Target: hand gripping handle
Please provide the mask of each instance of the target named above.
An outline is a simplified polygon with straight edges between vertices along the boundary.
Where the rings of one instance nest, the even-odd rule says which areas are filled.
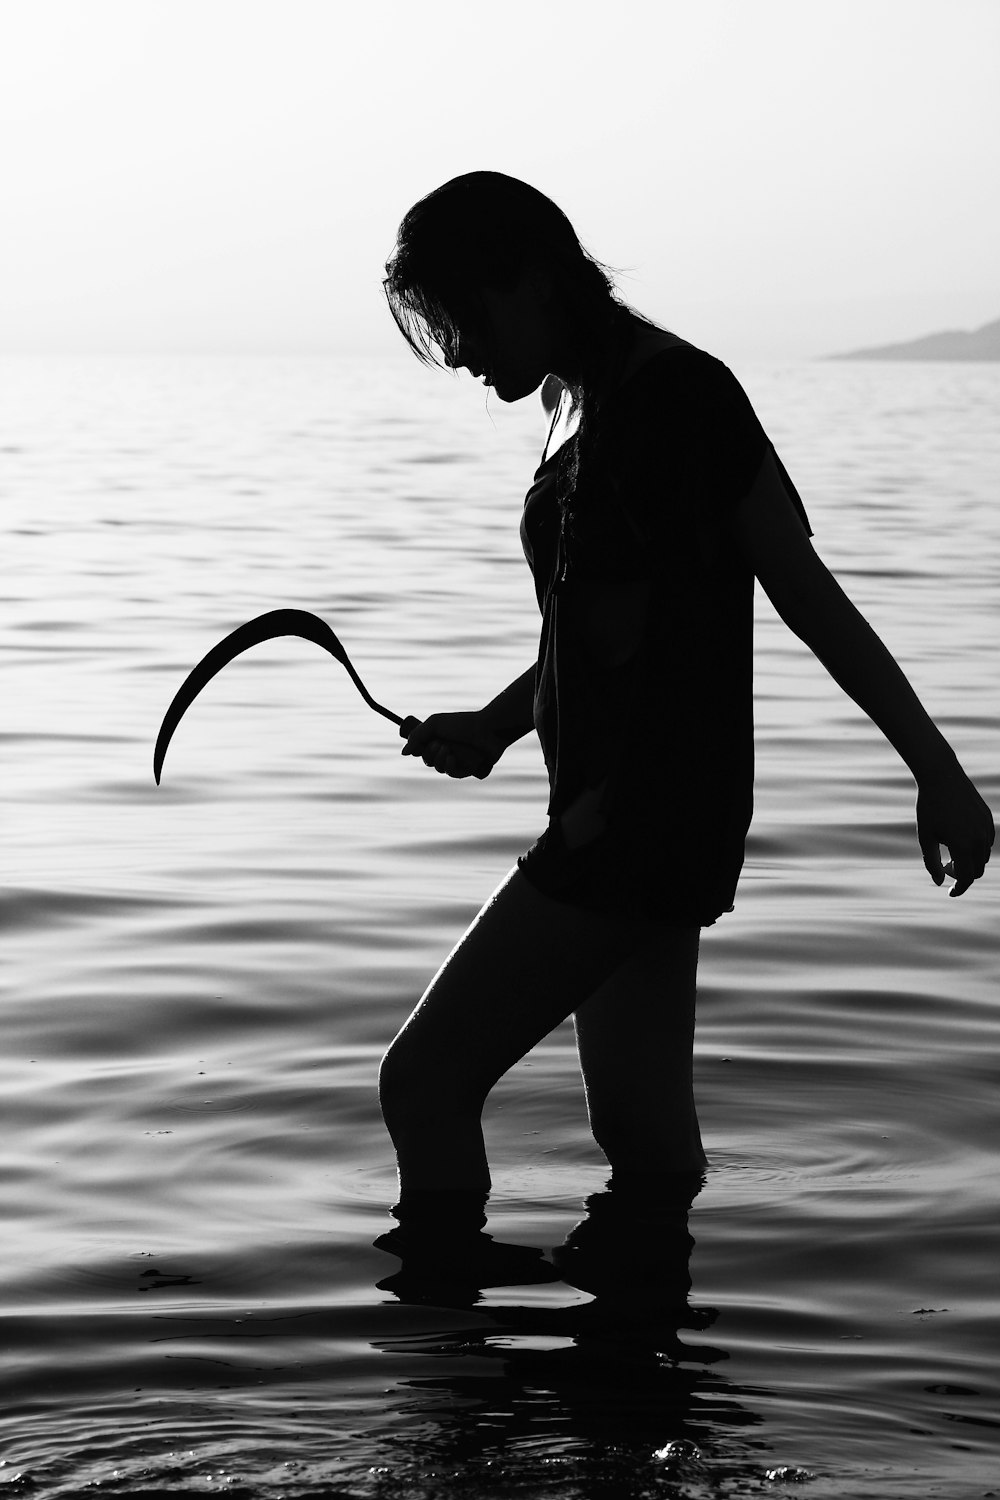
[[[408,716],[400,722],[399,730],[400,736],[404,739],[408,739],[421,727],[422,721],[413,716]],[[478,779],[483,779],[492,769],[494,762],[482,754],[479,758],[479,765],[483,768],[481,775],[477,770],[472,773]],[[473,750],[473,746],[467,746],[467,750]]]

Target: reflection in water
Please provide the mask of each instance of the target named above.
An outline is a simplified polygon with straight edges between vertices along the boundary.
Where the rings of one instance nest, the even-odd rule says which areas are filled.
[[[742,1476],[758,1485],[766,1470],[760,1459],[748,1464],[745,1441],[735,1448],[731,1431],[756,1425],[761,1420],[737,1400],[735,1391],[705,1368],[727,1357],[718,1347],[681,1341],[680,1330],[705,1330],[717,1313],[689,1305],[691,1238],[687,1215],[704,1179],[687,1175],[659,1182],[654,1191],[614,1179],[585,1200],[586,1215],[551,1254],[554,1267],[537,1260],[537,1282],[559,1274],[569,1286],[591,1293],[592,1302],[552,1306],[550,1287],[546,1305],[478,1305],[483,1289],[470,1281],[475,1261],[452,1259],[451,1275],[419,1249],[411,1256],[397,1238],[403,1268],[377,1284],[405,1303],[477,1310],[485,1321],[479,1327],[377,1341],[375,1347],[392,1354],[441,1361],[441,1373],[406,1380],[413,1401],[400,1408],[416,1425],[403,1427],[379,1493],[395,1493],[418,1477],[472,1481],[484,1493],[502,1478],[515,1482],[529,1464],[537,1479],[540,1463],[546,1465],[553,1495],[586,1481],[588,1495],[675,1494],[674,1484],[708,1475],[734,1483]],[[494,1246],[498,1258],[512,1252],[516,1268],[530,1252],[526,1247]],[[489,1245],[478,1268],[489,1274]]]

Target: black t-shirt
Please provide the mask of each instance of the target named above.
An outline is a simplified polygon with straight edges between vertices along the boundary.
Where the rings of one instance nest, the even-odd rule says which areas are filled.
[[[732,906],[752,810],[753,762],[752,664],[753,572],[730,534],[731,511],[751,488],[770,444],[741,386],[722,362],[682,341],[653,356],[603,402],[596,433],[584,447],[572,496],[559,505],[559,472],[572,459],[573,438],[539,467],[525,502],[521,533],[542,616],[535,696],[535,721],[550,779],[549,819],[556,820],[585,788],[598,788],[607,832],[577,852],[551,840],[522,866],[534,882],[583,906],[709,923]],[[809,534],[803,503],[778,459],[779,472]]]

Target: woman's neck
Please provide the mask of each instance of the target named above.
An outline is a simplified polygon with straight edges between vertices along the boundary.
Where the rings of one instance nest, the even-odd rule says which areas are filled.
[[[618,385],[636,361],[641,361],[643,349],[647,342],[657,342],[671,336],[625,308],[615,307],[611,317],[595,328],[587,339],[565,349],[564,356],[554,366],[554,372],[571,394],[574,408],[593,396],[598,399]]]

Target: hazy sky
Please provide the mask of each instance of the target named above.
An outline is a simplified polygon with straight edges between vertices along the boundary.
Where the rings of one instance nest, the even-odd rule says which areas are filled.
[[[0,350],[382,351],[401,346],[379,288],[399,217],[415,199],[458,172],[487,167],[528,179],[563,206],[592,252],[621,269],[624,295],[652,317],[726,358],[803,356],[950,327],[972,327],[1000,316],[1000,10],[999,0],[518,0],[502,5],[469,0],[0,0]]]

